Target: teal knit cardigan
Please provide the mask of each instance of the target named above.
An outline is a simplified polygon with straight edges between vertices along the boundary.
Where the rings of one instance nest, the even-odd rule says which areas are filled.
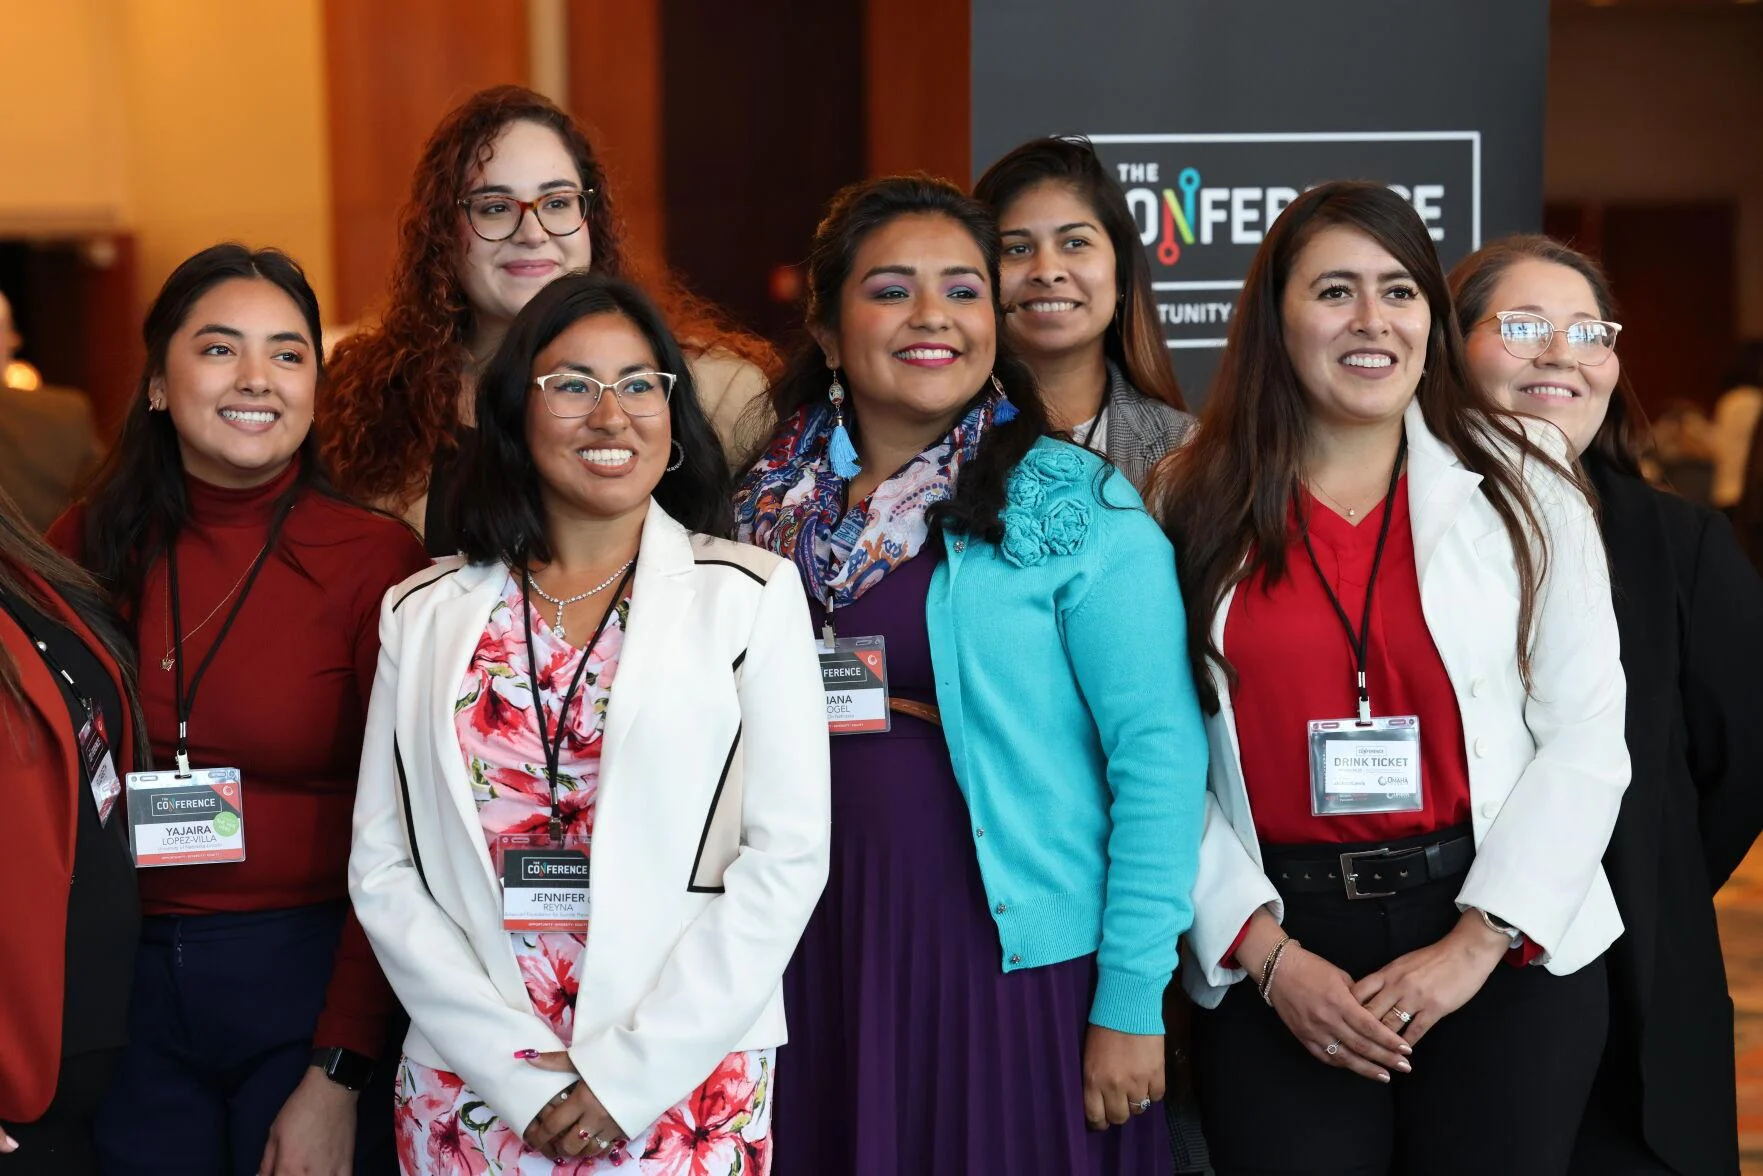
[[[1162,1033],[1162,995],[1177,966],[1177,941],[1193,920],[1190,891],[1197,870],[1208,756],[1205,732],[1185,650],[1185,625],[1172,548],[1127,480],[1094,454],[1064,442],[1041,438],[1010,477],[1002,544],[950,534],[926,601],[929,638],[944,733],[971,816],[971,834],[1007,972],[1098,953],[1099,979],[1089,1018],[1096,1025],[1136,1035]]]

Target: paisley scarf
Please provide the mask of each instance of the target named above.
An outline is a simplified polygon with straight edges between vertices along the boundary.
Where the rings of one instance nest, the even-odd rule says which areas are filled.
[[[919,553],[929,535],[925,515],[930,506],[950,498],[962,463],[972,459],[1003,395],[991,389],[935,444],[906,463],[861,502],[845,508],[846,482],[834,473],[826,453],[834,416],[825,400],[808,403],[783,424],[764,455],[745,476],[735,498],[739,539],[791,559],[815,599],[838,607],[848,605],[892,571]]]

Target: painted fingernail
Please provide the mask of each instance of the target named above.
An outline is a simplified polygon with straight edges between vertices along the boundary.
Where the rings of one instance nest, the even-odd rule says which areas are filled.
[[[1386,1084],[1391,1081],[1390,1075],[1386,1072],[1380,1071],[1377,1075],[1378,1080]]]
[[[518,1060],[532,1060],[539,1057],[539,1051],[532,1049],[523,1049],[514,1052],[513,1057]]]
[[[1401,1053],[1405,1055],[1411,1055],[1413,1051],[1411,1046],[1404,1044],[1401,1047]]]
[[[1396,1068],[1403,1073],[1411,1073],[1411,1066],[1406,1060],[1398,1062]]]

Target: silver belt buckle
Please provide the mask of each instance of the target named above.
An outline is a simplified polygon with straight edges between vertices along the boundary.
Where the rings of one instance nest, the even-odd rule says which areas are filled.
[[[1339,856],[1342,878],[1346,895],[1349,900],[1389,897],[1394,895],[1396,891],[1367,891],[1359,889],[1357,882],[1358,875],[1354,867],[1359,859],[1385,857],[1390,856],[1390,850],[1385,847],[1373,850],[1343,852]]]

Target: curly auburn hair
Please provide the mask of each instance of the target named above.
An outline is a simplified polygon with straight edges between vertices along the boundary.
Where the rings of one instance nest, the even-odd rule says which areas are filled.
[[[424,146],[400,220],[399,241],[383,316],[378,325],[338,344],[317,419],[322,456],[338,488],[357,500],[402,508],[423,493],[434,454],[455,448],[460,423],[459,396],[466,343],[476,323],[458,275],[459,200],[472,171],[488,162],[495,139],[512,122],[529,121],[554,130],[574,161],[583,187],[595,190],[586,215],[596,273],[637,280],[623,247],[624,226],[616,213],[603,168],[582,126],[547,98],[522,86],[504,85],[477,92],[443,119]],[[717,349],[754,364],[770,375],[776,360],[768,345],[734,331],[716,308],[665,277],[657,298],[670,313],[674,330],[695,356]]]

